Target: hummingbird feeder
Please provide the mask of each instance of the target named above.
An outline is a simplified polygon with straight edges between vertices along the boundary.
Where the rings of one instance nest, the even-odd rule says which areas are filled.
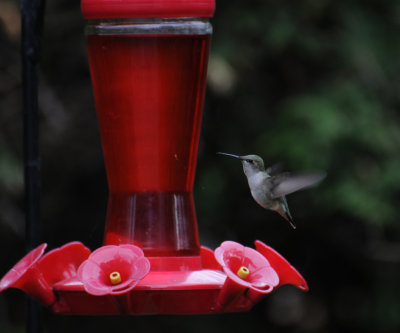
[[[72,242],[44,254],[46,244],[42,244],[22,258],[0,281],[0,291],[12,287],[21,289],[58,314],[106,315],[131,314],[196,314],[247,311],[275,288],[283,284],[292,284],[305,291],[309,289],[302,276],[277,252],[260,241],[255,242],[256,250],[230,241],[224,242],[214,251],[200,245],[193,196],[193,187],[206,83],[207,66],[212,28],[209,19],[214,13],[215,0],[82,0],[82,14],[88,21],[86,28],[87,50],[109,188],[109,194],[103,246],[92,252],[80,242]]]

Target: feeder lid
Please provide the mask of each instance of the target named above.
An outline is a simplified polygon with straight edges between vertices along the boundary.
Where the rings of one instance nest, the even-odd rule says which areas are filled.
[[[81,5],[82,12],[85,19],[98,19],[121,18],[167,18],[190,17],[212,17],[215,9],[215,0],[82,0]]]

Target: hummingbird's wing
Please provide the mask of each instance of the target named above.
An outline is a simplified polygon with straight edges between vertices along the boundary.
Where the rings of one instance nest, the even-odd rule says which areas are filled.
[[[268,193],[268,194],[271,199],[275,199],[276,197],[272,195],[272,194],[274,190],[277,186],[278,185],[290,177],[290,173],[288,172],[284,172],[286,173],[281,173],[277,175],[272,176],[267,173],[266,172],[265,177],[261,185],[262,190],[264,193]]]
[[[279,162],[277,163],[272,165],[265,170],[269,175],[274,176],[282,173],[284,167],[284,163],[283,162]]]
[[[322,172],[318,173],[306,173],[294,175],[285,174],[281,174],[276,176],[270,177],[267,182],[269,187],[272,198],[276,198],[281,197],[305,188],[312,186],[316,184],[325,178],[326,174]]]

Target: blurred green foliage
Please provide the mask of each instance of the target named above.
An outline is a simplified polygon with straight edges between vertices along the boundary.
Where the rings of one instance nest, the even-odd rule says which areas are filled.
[[[399,219],[400,185],[400,2],[393,0],[374,1],[338,0],[271,1],[267,0],[239,1],[218,1],[215,16],[212,20],[214,31],[210,60],[209,83],[206,100],[195,189],[195,198],[202,244],[215,248],[222,240],[231,239],[249,245],[257,238],[270,244],[287,257],[309,282],[311,290],[307,295],[290,288],[278,289],[250,313],[223,316],[102,319],[46,316],[46,331],[68,332],[79,327],[99,331],[138,329],[152,332],[167,328],[179,332],[190,331],[252,330],[276,332],[398,332],[400,328],[400,232]],[[43,181],[42,212],[43,239],[53,248],[72,240],[79,240],[93,249],[101,244],[107,197],[107,188],[85,50],[82,19],[78,0],[55,0],[47,3],[40,76],[41,144]],[[23,214],[21,92],[17,0],[4,0],[0,5],[0,202],[0,250],[1,275],[24,254]],[[298,228],[294,233],[277,214],[262,209],[251,198],[240,164],[235,160],[216,155],[217,151],[240,154],[256,153],[262,156],[267,165],[283,161],[288,171],[327,170],[328,176],[321,186],[289,196],[288,201]],[[23,320],[23,300],[19,293],[7,292],[0,296],[0,322],[6,323],[9,332],[19,331]]]

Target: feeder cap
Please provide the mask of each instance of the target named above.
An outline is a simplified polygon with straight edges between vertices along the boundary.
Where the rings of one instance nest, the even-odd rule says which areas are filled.
[[[192,17],[212,17],[215,9],[215,0],[82,0],[81,5],[82,14],[85,19],[100,19],[123,18],[169,18]]]

